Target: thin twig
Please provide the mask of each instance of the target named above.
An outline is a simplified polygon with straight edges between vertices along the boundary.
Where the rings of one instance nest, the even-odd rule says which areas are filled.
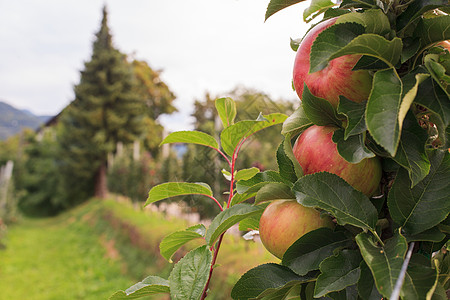
[[[412,255],[412,253],[414,246],[414,242],[411,242],[410,246],[402,266],[399,276],[394,287],[394,289],[389,298],[391,300],[398,300],[399,298],[400,293],[406,273],[409,262]]]

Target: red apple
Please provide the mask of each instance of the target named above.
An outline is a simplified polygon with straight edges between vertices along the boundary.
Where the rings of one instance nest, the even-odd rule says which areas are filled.
[[[260,220],[259,227],[260,238],[263,244],[268,251],[277,257],[281,259],[288,248],[298,239],[305,234],[321,227],[328,227],[333,228],[334,224],[329,216],[320,217],[320,212],[312,208],[305,207],[301,205],[294,200],[275,200],[265,208]]]
[[[327,126],[319,126],[313,125],[304,131],[298,138],[293,147],[293,153],[301,166],[305,175],[323,171],[329,172],[339,176],[356,189],[370,197],[375,193],[378,188],[381,179],[382,171],[381,163],[377,157],[365,159],[358,163],[354,164],[347,162],[338,152],[336,144],[332,140],[333,132],[338,128]]]
[[[372,85],[372,77],[368,71],[362,70],[352,71],[352,69],[360,58],[360,55],[347,55],[339,57],[330,61],[324,69],[313,73],[309,73],[310,65],[310,54],[312,45],[319,33],[336,23],[337,18],[332,18],[318,24],[310,30],[302,40],[297,52],[294,64],[293,75],[293,81],[294,87],[301,100],[305,82],[313,95],[327,100],[336,108],[339,100],[339,95],[343,95],[350,100],[356,102],[361,102],[368,99]]]

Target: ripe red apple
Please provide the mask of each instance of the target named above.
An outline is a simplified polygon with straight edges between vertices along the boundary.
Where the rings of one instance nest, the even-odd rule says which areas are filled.
[[[333,132],[338,128],[327,126],[319,126],[313,125],[304,131],[298,138],[293,147],[293,153],[301,166],[305,175],[323,171],[329,172],[339,176],[356,189],[370,197],[375,193],[378,188],[381,179],[382,171],[381,163],[377,157],[367,158],[356,164],[349,163],[339,155],[336,144],[332,140]]]
[[[347,55],[336,58],[330,61],[324,69],[313,73],[309,73],[310,65],[310,54],[312,45],[319,33],[336,23],[337,18],[332,18],[318,24],[310,30],[302,40],[297,52],[294,64],[293,75],[293,81],[294,87],[301,100],[305,82],[313,95],[327,100],[336,108],[339,100],[339,95],[343,95],[350,100],[356,102],[361,102],[368,99],[372,85],[372,77],[368,71],[362,70],[352,71],[352,69],[360,58],[360,55]]]
[[[320,212],[312,208],[305,207],[301,205],[294,200],[275,200],[265,208],[260,220],[259,227],[260,238],[263,244],[268,251],[277,257],[281,259],[288,248],[298,239],[305,234],[321,227],[328,227],[333,228],[334,224],[329,216],[320,217]]]

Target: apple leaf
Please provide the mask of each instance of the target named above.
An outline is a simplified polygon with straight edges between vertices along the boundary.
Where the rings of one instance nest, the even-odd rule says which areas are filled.
[[[446,70],[444,66],[439,63],[439,55],[437,54],[429,54],[424,57],[424,60],[425,66],[435,81],[441,88],[444,91],[446,91],[446,86],[450,84],[450,76],[446,74]],[[448,98],[450,96],[447,91]]]
[[[259,228],[259,222],[262,215],[264,211],[262,208],[259,212],[252,215],[251,216],[244,219],[239,222],[239,230],[242,231],[258,230]],[[266,203],[267,205],[270,203]]]
[[[286,134],[283,142],[283,146],[285,154],[291,161],[294,167],[294,170],[297,178],[299,178],[303,176],[303,170],[293,152],[292,137],[291,133],[287,133],[289,134]],[[280,169],[280,173],[285,171]],[[281,176],[284,178],[285,174]]]
[[[331,213],[337,220],[340,225],[350,224],[363,229],[375,230],[375,226],[377,221],[377,210],[366,196],[362,193],[356,190],[345,181],[337,175],[325,172],[321,172],[304,176],[297,181],[294,185],[293,190],[296,196],[297,201],[301,204],[308,207],[317,207]]]
[[[357,284],[358,289],[358,293],[363,300],[378,300],[383,299],[381,295],[378,291],[373,277],[371,271],[365,262],[366,261],[362,261],[360,265],[361,272],[359,280]]]
[[[330,292],[342,290],[357,283],[360,276],[361,271],[359,267],[362,260],[361,256],[358,250],[341,250],[337,256],[331,256],[322,261],[320,268],[321,273],[318,277],[316,282],[314,296],[316,298],[324,296]]]
[[[408,235],[415,235],[435,226],[446,218],[450,210],[450,203],[449,199],[450,191],[450,154],[448,151],[440,151],[436,150],[429,156],[431,164],[430,172],[423,180],[411,188],[411,182],[406,170],[400,169],[395,179],[389,194],[387,202],[391,216],[395,222],[401,226]]]
[[[311,47],[310,62],[310,68],[309,73],[313,73],[321,70],[326,67],[332,56],[347,45],[355,38],[365,32],[364,26],[356,23],[343,23],[341,24],[335,24],[327,28],[318,35]]]
[[[357,135],[366,131],[367,129],[365,118],[365,113],[367,101],[359,103],[354,102],[349,100],[344,96],[340,96],[338,105],[337,112],[346,116],[347,120],[347,124],[345,129],[344,138],[345,139],[352,135]]]
[[[240,194],[238,193],[234,193],[234,194],[231,201],[230,206],[233,206],[247,200],[256,196],[257,191],[253,191],[249,192],[245,192]]]
[[[177,196],[194,194],[199,195],[204,195],[212,198],[212,190],[207,184],[203,183],[198,183],[176,182],[168,182],[155,186],[149,191],[149,195],[147,200],[144,206],[148,205],[155,202],[168,198]]]
[[[244,300],[251,299],[284,299],[283,297],[275,298],[271,298],[270,296],[275,294],[280,296],[280,292],[287,295],[294,286],[307,282],[313,281],[316,278],[312,275],[299,276],[291,270],[284,266],[272,263],[268,263],[256,267],[248,271],[241,277],[232,289],[231,296],[234,299]]]
[[[309,120],[311,120],[315,125],[322,126],[328,125],[341,126],[341,122],[337,113],[336,109],[326,100],[322,98],[314,96],[309,89],[305,82],[302,97],[302,105],[305,113]]]
[[[412,255],[401,291],[401,295],[403,299],[419,300],[420,299],[432,299],[430,297],[436,288],[437,280],[438,279],[436,269],[432,267],[429,259],[422,255],[417,253]]]
[[[224,98],[220,98],[215,101],[215,106],[224,128],[226,128],[234,124],[234,122],[237,112],[236,107],[236,103],[230,98],[226,97]]]
[[[258,168],[254,167],[251,168],[243,169],[236,172],[235,179],[236,181],[241,180],[247,180],[251,178],[261,171]]]
[[[407,118],[405,119],[398,149],[396,155],[393,159],[408,171],[411,182],[411,187],[413,187],[419,182],[424,179],[429,172],[430,168],[430,163],[427,155],[425,151],[425,146],[428,139],[428,135],[424,129],[418,124],[416,119],[412,113],[409,113]]]
[[[255,204],[258,204],[262,202],[275,200],[286,199],[295,199],[295,195],[292,193],[291,188],[287,185],[283,183],[268,183],[266,184],[260,188],[255,197]]]
[[[213,220],[206,233],[205,238],[206,241],[209,246],[213,246],[219,236],[231,227],[239,222],[244,219],[260,212],[262,209],[261,207],[255,206],[248,204],[240,203],[229,208],[219,213]]]
[[[270,0],[265,15],[265,20],[266,20],[271,16],[277,12],[285,8],[295,4],[298,3],[305,1],[306,0]]]
[[[182,246],[192,240],[199,238],[204,238],[206,230],[205,225],[199,224],[198,225],[192,226],[184,230],[174,232],[164,237],[159,246],[160,248],[160,252],[163,257],[170,262],[172,262],[171,258],[176,251]]]
[[[358,61],[352,70],[375,70],[373,71],[389,68],[389,66],[384,62],[380,59],[377,58],[373,56],[363,55]]]
[[[422,48],[440,41],[442,41],[450,39],[450,15],[442,15],[431,18],[421,18],[419,24],[418,24],[414,33],[414,36],[420,37],[421,43]]]
[[[169,279],[170,291],[171,299],[178,299],[182,300],[189,299],[200,299],[207,282],[210,268],[212,263],[212,254],[208,247],[204,245],[189,252],[181,259],[175,265],[170,274]]]
[[[280,132],[284,135],[290,133],[293,135],[295,135],[301,132],[306,129],[313,124],[309,119],[306,114],[304,110],[303,105],[300,105],[292,115],[287,118],[283,124],[282,131]]]
[[[408,243],[414,241],[425,241],[437,243],[443,241],[446,236],[447,235],[440,230],[439,230],[438,226],[436,226],[415,235],[411,235],[405,234],[405,238],[406,238]]]
[[[437,8],[444,7],[448,5],[448,0],[430,0],[428,1],[414,1],[409,4],[404,12],[397,18],[396,22],[397,30],[401,33],[407,29],[409,25],[416,23],[417,19],[421,18],[423,13],[430,11]]]
[[[149,276],[140,282],[135,284],[124,291],[119,291],[112,295],[109,300],[134,299],[162,293],[170,293],[169,286],[169,281],[163,278],[156,276]]]
[[[271,127],[271,126],[283,123],[286,120],[287,116],[283,114],[279,113],[275,113],[267,115],[261,116],[256,120],[254,121],[247,120],[238,122],[224,129],[221,133],[221,145],[224,150],[228,155],[233,156],[235,150],[239,148],[250,136],[259,131],[265,128]]]
[[[276,154],[278,167],[280,175],[285,179],[291,182],[295,182],[298,178],[298,173],[299,173],[294,164],[296,162],[296,158],[292,159],[290,157],[293,157],[293,152],[290,156],[286,153],[285,146],[287,146],[287,150],[292,152],[292,148],[290,145],[290,136],[287,136],[283,142],[279,146]]]
[[[375,141],[385,149],[393,156],[395,155],[400,137],[400,127],[398,119],[401,101],[402,88],[402,84],[395,69],[386,69],[375,73],[372,91],[367,104],[366,111],[366,123],[369,131]]]
[[[301,237],[288,248],[285,253],[282,260],[282,265],[287,266],[296,273],[301,276],[306,275],[309,271],[318,270],[321,262],[326,258],[332,256],[335,249],[351,246],[352,242],[343,232],[334,232],[330,228],[323,227],[307,233]]]
[[[279,182],[289,184],[278,172],[270,170],[262,172],[257,174],[251,178],[247,180],[241,180],[236,183],[236,189],[238,193],[257,192],[261,187],[270,182]]]
[[[336,142],[338,153],[347,161],[356,164],[367,158],[375,157],[375,154],[369,149],[365,145],[365,132],[357,135],[353,135],[345,139],[344,136],[344,129],[337,129],[333,134],[332,139],[335,144]]]
[[[309,7],[303,11],[303,20],[308,23],[309,22],[313,20],[314,18],[322,13],[326,10],[332,7],[336,6],[336,4],[330,0],[312,0]]]
[[[217,142],[211,135],[198,131],[178,131],[170,134],[162,141],[160,145],[171,143],[188,143],[201,145],[216,149],[220,148]]]
[[[355,11],[344,15],[339,18],[336,22],[336,24],[342,23],[351,22],[357,23],[364,26],[366,33],[373,33],[381,35],[384,35],[390,32],[391,29],[388,17],[379,9],[370,9],[362,12],[357,12]]]
[[[373,242],[371,234],[365,233],[361,233],[356,236],[356,241],[359,247],[364,260],[370,269],[374,278],[378,291],[385,297],[390,297],[400,273],[403,262],[407,249],[406,239],[397,232],[393,237],[386,241],[385,245],[380,247]]]

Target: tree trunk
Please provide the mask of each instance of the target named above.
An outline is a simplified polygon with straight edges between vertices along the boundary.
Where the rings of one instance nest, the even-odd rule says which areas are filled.
[[[102,199],[106,198],[108,194],[107,184],[106,169],[106,163],[102,163],[99,167],[96,173],[95,180],[95,197]]]

